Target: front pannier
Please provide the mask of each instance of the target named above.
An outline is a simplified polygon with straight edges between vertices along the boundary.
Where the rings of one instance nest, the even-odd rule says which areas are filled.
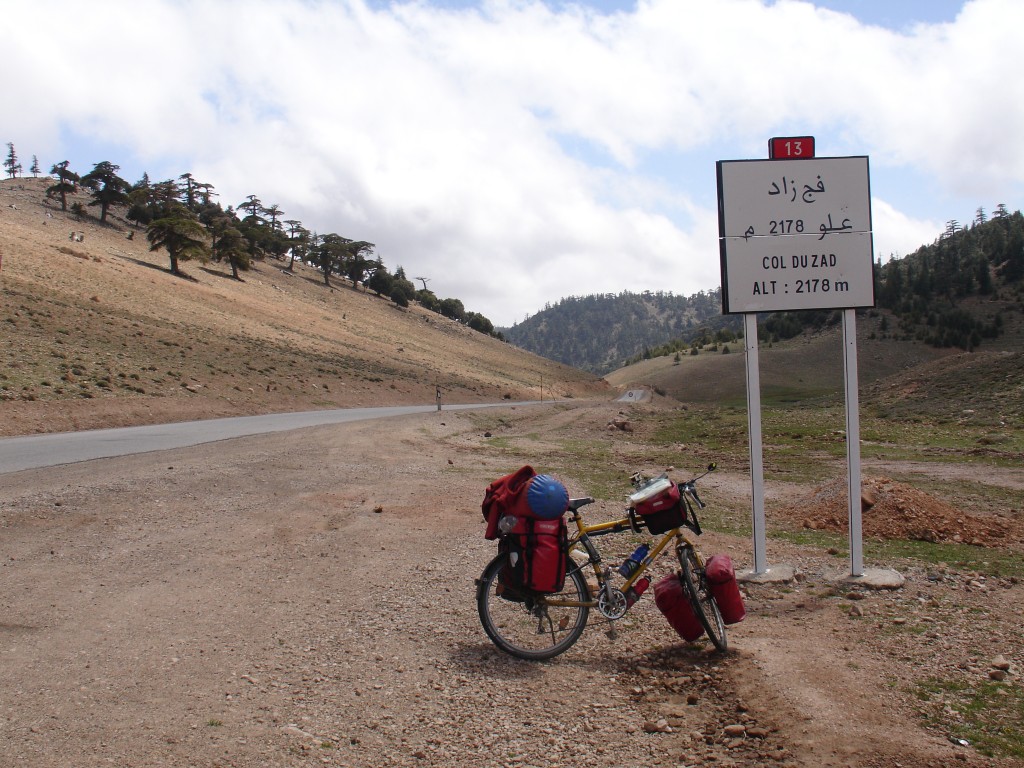
[[[654,586],[655,604],[675,631],[686,641],[692,642],[698,639],[705,631],[699,620],[696,616],[677,572],[662,577]]]
[[[631,505],[651,534],[661,534],[682,525],[685,519],[685,515],[678,485],[667,478],[663,477],[650,482],[631,495],[629,499]]]
[[[745,617],[745,609],[730,556],[720,554],[710,557],[706,562],[705,575],[710,591],[725,624],[732,624],[742,621]]]

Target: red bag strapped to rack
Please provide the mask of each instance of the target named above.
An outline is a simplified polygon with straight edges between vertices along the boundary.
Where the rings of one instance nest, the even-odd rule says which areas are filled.
[[[745,617],[745,608],[730,557],[726,555],[721,554],[710,557],[706,562],[705,575],[711,593],[718,607],[725,624],[732,624],[742,621]]]
[[[694,613],[685,590],[677,572],[662,577],[654,586],[655,604],[675,631],[686,641],[692,642],[698,639],[705,631],[699,620]]]
[[[482,506],[482,512],[487,524],[485,539],[500,538],[499,551],[508,554],[509,564],[502,572],[501,581],[511,592],[510,599],[516,599],[519,591],[554,593],[562,590],[566,575],[568,559],[568,530],[563,516],[568,507],[568,492],[561,483],[549,475],[537,475],[531,466],[524,466],[515,472],[498,479],[488,486]]]
[[[502,477],[492,482],[486,490],[482,506],[482,512],[487,524],[485,535],[486,540],[497,539],[501,535],[498,526],[501,517],[511,514],[520,517],[532,516],[528,507],[526,495],[530,480],[537,475],[532,466],[524,466],[515,472]]]

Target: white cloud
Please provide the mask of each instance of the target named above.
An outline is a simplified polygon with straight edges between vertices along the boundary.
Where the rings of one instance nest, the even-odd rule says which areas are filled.
[[[641,0],[633,10],[607,13],[584,6],[501,0],[451,10],[420,1],[371,7],[357,0],[253,0],[243,2],[15,0],[5,3],[5,24],[21,32],[0,49],[0,86],[5,94],[4,141],[14,141],[21,156],[37,154],[45,167],[67,157],[81,171],[102,158],[160,180],[187,171],[215,185],[225,206],[255,194],[312,229],[375,242],[388,265],[432,278],[431,288],[504,325],[568,294],[661,288],[686,295],[719,282],[713,160],[763,156],[769,135],[815,133],[820,154],[871,154],[873,169],[885,169],[883,188],[873,183],[876,253],[907,252],[937,236],[934,221],[968,217],[977,205],[1019,207],[1024,181],[1024,83],[1017,75],[1024,67],[1016,31],[1024,27],[1024,5],[1014,0],[974,0],[949,24],[918,25],[903,33],[861,24],[852,17],[793,0],[766,5],[758,0]],[[75,156],[75,142],[103,148],[109,157]],[[700,171],[650,175],[662,162]],[[918,185],[907,189],[898,183],[901,167]]]

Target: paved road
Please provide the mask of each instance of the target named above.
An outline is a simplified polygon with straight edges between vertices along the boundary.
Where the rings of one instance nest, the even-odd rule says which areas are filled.
[[[291,430],[307,427],[398,416],[436,411],[436,405],[327,410],[217,419],[160,425],[49,434],[0,439],[0,474],[96,459],[184,447],[245,436]],[[444,405],[444,411],[530,405],[534,402],[503,402],[486,404]]]
[[[646,402],[650,401],[651,397],[650,391],[646,389],[630,389],[623,394],[616,400],[619,402]]]

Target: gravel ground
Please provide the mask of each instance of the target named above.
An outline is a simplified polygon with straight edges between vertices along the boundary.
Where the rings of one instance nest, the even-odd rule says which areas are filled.
[[[843,562],[821,550],[773,545],[772,556],[796,566],[802,576],[792,585],[747,587],[748,619],[730,629],[731,653],[723,657],[676,638],[647,595],[617,626],[614,639],[596,619],[577,645],[550,663],[530,663],[507,657],[490,644],[477,621],[473,582],[493,553],[485,540],[478,506],[486,483],[526,461],[485,446],[467,415],[442,413],[384,422],[334,426],[8,475],[0,488],[0,762],[12,766],[538,766],[1015,766],[1021,761],[991,759],[949,740],[947,731],[922,726],[932,709],[912,694],[917,682],[937,674],[982,680],[1000,655],[1011,669],[1003,684],[1015,692],[1020,665],[1020,584],[942,569],[906,569],[907,585],[897,592],[855,593],[829,577]],[[572,417],[578,434],[597,440],[630,440],[601,430],[616,406],[580,406]],[[729,553],[740,568],[749,560],[749,541],[709,533],[701,548]],[[530,431],[566,430],[567,412],[535,408]],[[708,480],[706,502],[731,493],[743,480],[724,473]],[[634,543],[627,541],[602,547],[608,556],[624,556]],[[558,474],[579,494],[569,465]],[[614,511],[600,502],[595,515]]]

